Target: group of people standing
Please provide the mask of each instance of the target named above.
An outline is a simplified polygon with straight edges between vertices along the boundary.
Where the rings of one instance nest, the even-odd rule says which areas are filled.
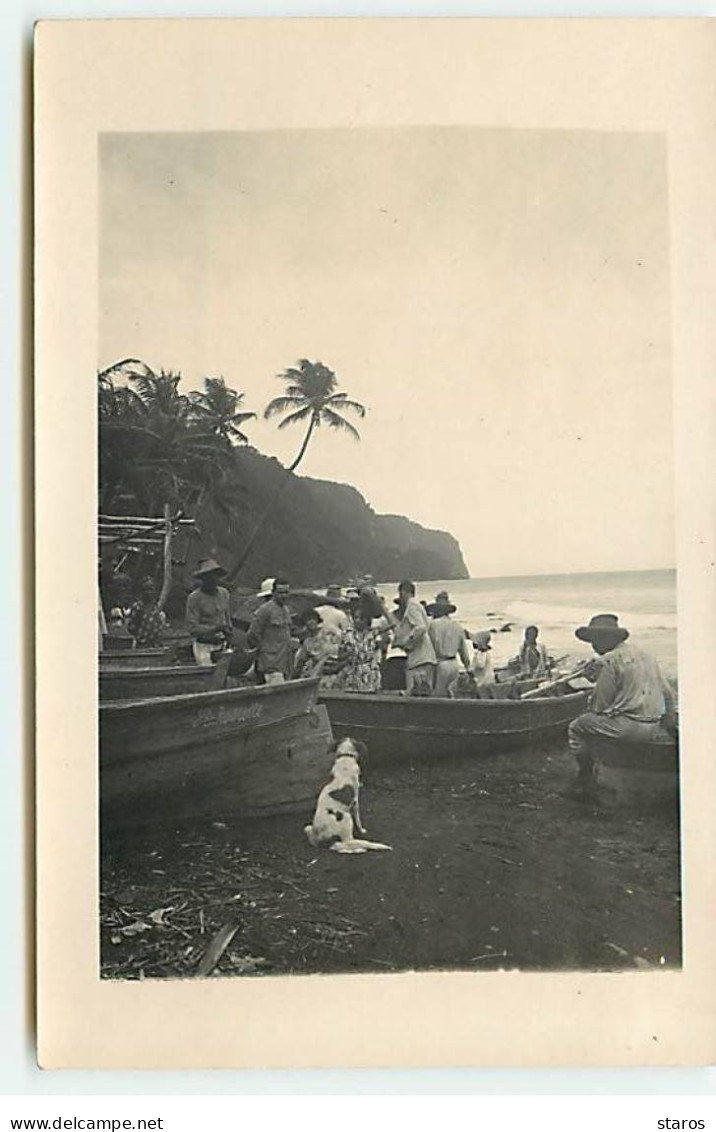
[[[328,586],[324,601],[297,617],[292,615],[289,603],[292,588],[285,578],[266,578],[257,595],[258,603],[249,614],[232,614],[229,590],[221,584],[226,571],[213,557],[201,561],[194,575],[197,585],[187,598],[185,620],[195,662],[203,667],[214,663],[220,651],[232,649],[229,676],[261,684],[272,684],[295,678],[320,676],[323,687],[352,692],[405,691],[411,695],[458,696],[495,682],[491,657],[490,630],[469,634],[452,616],[457,610],[446,591],[439,592],[432,603],[417,600],[415,583],[407,579],[401,582],[391,610],[368,577],[357,587]],[[155,583],[145,577],[134,601],[120,584],[129,580],[118,578],[117,597],[110,614],[108,633],[133,637],[136,647],[158,647],[165,637],[169,622],[158,607]],[[537,641],[537,627],[529,627],[518,663],[520,673],[540,677],[547,673],[547,651]]]
[[[470,634],[452,616],[457,610],[446,591],[439,592],[432,603],[418,601],[413,581],[401,581],[391,609],[369,579],[344,594],[339,586],[329,586],[324,600],[298,617],[292,616],[289,601],[292,589],[286,578],[265,579],[250,616],[232,615],[229,591],[220,582],[226,572],[216,560],[207,558],[195,571],[196,586],[186,602],[186,623],[195,662],[202,666],[214,664],[218,653],[230,647],[232,654],[228,675],[259,684],[273,684],[296,678],[319,677],[323,688],[365,693],[403,690],[411,696],[459,697],[495,683],[489,629]],[[595,682],[589,711],[570,724],[570,746],[580,760],[592,736],[629,739],[651,735],[664,718],[674,715],[674,697],[655,660],[627,642],[629,635],[612,614],[600,614],[575,631],[578,639],[591,643],[597,657],[588,678]],[[160,645],[168,623],[158,606],[154,583],[145,578],[134,601],[127,592],[119,591],[110,613],[108,631],[132,636],[138,648]],[[539,681],[549,677],[551,662],[536,626],[527,626],[519,653],[508,667],[511,675]]]
[[[450,618],[457,609],[443,590],[430,606],[416,600],[415,586],[409,579],[401,582],[391,610],[369,580],[343,594],[340,586],[329,586],[324,602],[293,619],[288,605],[291,589],[286,578],[266,579],[258,593],[259,604],[247,621],[231,616],[229,593],[220,583],[224,570],[214,559],[202,561],[195,575],[198,586],[187,599],[186,624],[197,664],[210,664],[217,651],[231,643],[234,654],[230,673],[253,677],[257,683],[275,684],[291,678],[320,677],[323,687],[352,692],[374,693],[385,687],[396,690],[402,686],[408,694],[447,696],[462,670],[481,684],[493,682],[489,632],[475,634],[471,639],[459,623]]]

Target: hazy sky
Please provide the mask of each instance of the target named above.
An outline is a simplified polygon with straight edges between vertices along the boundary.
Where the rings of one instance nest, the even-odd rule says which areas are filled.
[[[660,135],[462,128],[417,128],[197,134],[105,135],[100,143],[100,365],[128,356],[183,373],[187,389],[217,373],[246,394],[246,407],[259,411],[282,387],[275,375],[304,356],[334,368],[342,389],[368,406],[360,443],[327,430],[318,433],[301,468],[305,474],[354,484],[378,512],[396,512],[456,535],[473,576],[669,566],[674,562],[666,153]],[[286,461],[298,450],[302,433],[257,421],[248,427],[255,446]]]

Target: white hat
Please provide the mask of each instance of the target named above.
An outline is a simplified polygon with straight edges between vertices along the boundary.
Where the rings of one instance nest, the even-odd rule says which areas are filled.
[[[275,580],[272,576],[263,580],[257,595],[259,597],[269,597],[272,593]]]

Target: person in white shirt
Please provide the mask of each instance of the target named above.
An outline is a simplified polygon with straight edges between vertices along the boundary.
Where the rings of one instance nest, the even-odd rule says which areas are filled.
[[[470,671],[470,659],[464,630],[459,623],[450,619],[450,615],[456,612],[456,606],[451,602],[447,591],[441,591],[436,597],[434,603],[426,610],[431,616],[428,630],[436,655],[435,681],[433,694],[438,697],[447,697],[449,688],[461,670],[461,663],[464,670]]]
[[[491,634],[489,630],[473,633],[472,640],[474,650],[471,669],[477,687],[484,687],[495,683],[495,679],[491,655]]]

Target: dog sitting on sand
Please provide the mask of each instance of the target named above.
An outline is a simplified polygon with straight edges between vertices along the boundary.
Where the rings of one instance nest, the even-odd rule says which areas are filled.
[[[363,853],[369,850],[391,850],[392,846],[355,837],[353,833],[366,834],[361,822],[359,806],[360,778],[359,758],[367,753],[364,744],[350,738],[344,738],[333,745],[335,756],[330,779],[319,794],[312,824],[303,827],[309,842],[314,848],[327,848],[339,853]]]

